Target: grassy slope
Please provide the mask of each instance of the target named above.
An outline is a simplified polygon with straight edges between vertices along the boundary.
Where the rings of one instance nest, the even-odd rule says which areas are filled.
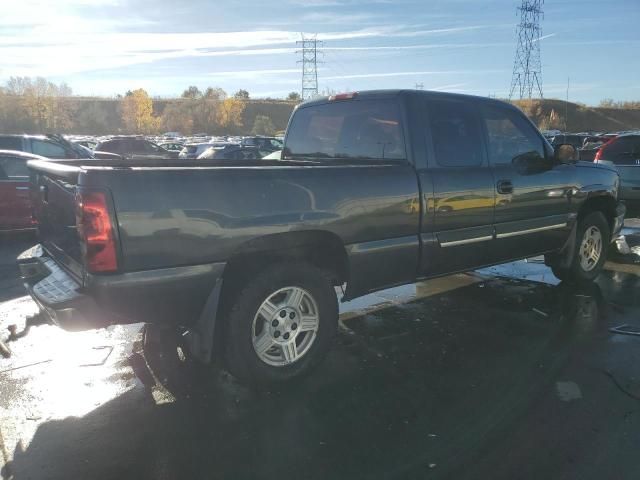
[[[513,102],[522,109],[540,126],[544,127],[543,120],[548,119],[553,110],[559,118],[551,127],[574,132],[585,131],[614,131],[640,129],[640,110],[632,110],[613,108],[602,108],[585,106],[554,99],[543,99],[545,100],[521,101]],[[565,111],[568,119],[565,130]]]

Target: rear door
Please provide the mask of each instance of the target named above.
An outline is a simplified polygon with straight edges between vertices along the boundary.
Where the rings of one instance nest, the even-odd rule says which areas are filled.
[[[492,262],[504,261],[538,254],[559,248],[567,240],[570,191],[575,187],[575,166],[571,164],[560,164],[554,161],[550,150],[537,130],[522,114],[507,106],[490,104],[483,106],[482,113],[489,159],[494,173],[496,198],[495,218],[496,240],[491,253]]]
[[[495,195],[493,175],[486,159],[477,109],[468,100],[446,99],[425,99],[424,110],[426,127],[423,131],[427,141],[427,165],[418,171],[423,193],[422,251],[421,272],[427,276],[464,270],[487,263],[490,245],[493,238],[493,222]]]
[[[29,197],[29,175],[26,163],[26,159],[16,156],[0,156],[0,230],[13,230],[29,228],[33,228],[31,203]]]
[[[342,231],[350,267],[347,298],[378,289],[416,280],[419,254],[419,231],[420,215],[418,179],[407,153],[402,109],[397,96],[382,95],[343,100],[335,100],[301,107],[294,113],[287,132],[283,160],[303,161],[301,168],[319,168],[324,173],[331,169],[333,177],[353,180],[348,186],[344,183],[328,184],[314,191],[302,186],[298,187],[309,197],[312,210],[308,217],[317,216],[319,226],[333,218],[349,218],[348,224],[333,227]],[[328,200],[337,197],[342,199],[336,211],[322,211]]]

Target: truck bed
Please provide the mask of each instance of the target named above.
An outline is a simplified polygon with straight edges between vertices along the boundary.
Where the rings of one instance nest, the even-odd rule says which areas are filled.
[[[35,198],[36,215],[41,225],[41,241],[47,250],[81,280],[84,274],[79,258],[79,241],[74,222],[74,190],[75,186],[102,189],[107,192],[117,227],[120,274],[228,261],[240,248],[254,248],[251,243],[254,239],[294,232],[302,234],[320,230],[354,252],[354,262],[363,245],[373,241],[377,246],[365,267],[357,269],[363,280],[354,279],[353,286],[366,291],[383,274],[393,280],[396,273],[414,271],[418,256],[420,213],[419,188],[413,167],[406,162],[349,161],[326,164],[319,162],[249,161],[128,161],[118,160],[30,162],[32,190],[38,196],[43,185],[49,191],[50,199]],[[374,262],[376,255],[387,256],[392,252],[383,248],[387,241],[393,248],[396,258],[391,269],[381,273]]]

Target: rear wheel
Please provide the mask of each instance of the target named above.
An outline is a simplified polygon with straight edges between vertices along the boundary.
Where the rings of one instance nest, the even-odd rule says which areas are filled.
[[[576,246],[570,264],[566,267],[561,267],[557,265],[551,266],[553,272],[556,277],[562,280],[575,281],[592,281],[598,276],[602,269],[606,260],[606,254],[608,249],[610,237],[610,228],[604,216],[601,212],[591,212],[584,217],[579,223],[576,238]]]
[[[305,264],[288,264],[269,267],[251,279],[241,291],[234,296],[226,318],[226,365],[230,372],[243,382],[260,385],[266,385],[294,379],[308,373],[325,356],[337,327],[338,309],[336,295],[328,276],[314,266]]]

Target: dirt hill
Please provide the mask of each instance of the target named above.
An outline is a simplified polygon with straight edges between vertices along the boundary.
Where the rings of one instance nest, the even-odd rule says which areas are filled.
[[[626,130],[640,129],[640,109],[607,108],[593,107],[552,99],[534,100],[514,101],[513,103],[523,110],[541,129],[556,129],[573,132],[583,132],[587,131],[602,132],[612,132]]]

